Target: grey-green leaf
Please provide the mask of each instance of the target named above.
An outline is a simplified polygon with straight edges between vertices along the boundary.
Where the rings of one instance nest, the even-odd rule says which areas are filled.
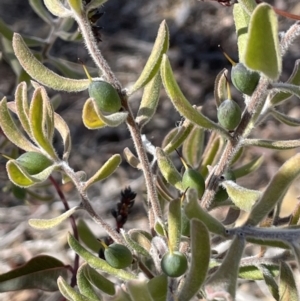
[[[235,236],[229,249],[226,255],[221,264],[217,270],[209,279],[205,286],[206,293],[208,298],[214,299],[214,293],[222,293],[225,295],[230,295],[233,300],[235,299],[237,280],[240,262],[244,250],[245,244],[245,239],[239,236]]]
[[[45,255],[41,255],[33,258],[23,265],[1,275],[0,276],[0,292],[14,291],[18,290],[33,289],[39,289],[47,291],[57,291],[58,289],[56,281],[59,276],[67,277],[67,268],[62,262],[55,258],[50,256]]]
[[[81,207],[79,206],[75,206],[59,216],[55,218],[49,219],[29,219],[29,221],[28,222],[31,227],[38,229],[43,229],[41,230],[48,229],[54,227],[58,225],[73,214],[76,210],[81,209]]]
[[[247,221],[247,224],[251,225],[255,225],[259,223],[274,207],[278,201],[282,199],[282,198],[293,181],[295,179],[299,176],[300,172],[300,154],[296,154],[291,158],[284,163],[272,179],[263,193],[260,199],[252,209]]]
[[[196,219],[192,219],[190,223],[191,223],[191,258],[190,267],[188,270],[184,283],[179,292],[178,299],[180,301],[187,301],[192,300],[193,296],[200,290],[201,286],[206,278],[208,268],[210,259],[210,237],[208,231],[206,227],[201,221]]]
[[[78,80],[67,78],[60,76],[52,71],[46,67],[39,61],[35,57],[29,49],[25,43],[23,39],[19,34],[15,33],[13,37],[13,45],[14,51],[20,63],[27,73],[34,79],[40,83],[48,87],[58,90],[69,92],[77,92],[82,91],[87,89],[90,83],[89,79],[82,80]]]
[[[225,232],[225,228],[220,222],[207,212],[203,210],[200,206],[198,202],[196,191],[192,189],[188,189],[187,196],[188,202],[185,207],[185,212],[186,216],[190,219],[194,218],[198,219],[203,223],[204,223],[208,230],[213,233],[224,236]]]
[[[161,78],[159,73],[159,71],[145,87],[142,99],[137,115],[136,119],[136,123],[139,125],[140,129],[151,120],[151,119],[154,115],[155,114],[159,99],[159,94],[161,86]]]
[[[116,269],[112,267],[104,260],[97,257],[91,253],[82,246],[80,244],[70,233],[68,237],[68,242],[71,248],[81,257],[86,260],[87,263],[93,268],[102,270],[102,271],[117,277],[121,279],[126,280],[135,279],[136,277],[133,273],[120,269]]]
[[[297,290],[297,287],[295,278],[293,272],[288,264],[283,261],[282,260],[280,267],[280,271],[279,292],[279,300],[282,301],[295,301],[299,300],[299,294]]]
[[[278,24],[276,15],[272,7],[266,3],[261,3],[256,7],[251,16],[248,34],[247,44],[244,56],[244,62],[249,69],[263,73],[264,75],[272,80],[278,79],[282,68],[282,60],[280,52],[278,33]]]
[[[155,43],[154,44],[153,49],[143,70],[140,76],[128,93],[129,95],[133,93],[139,89],[147,84],[155,75],[159,70],[163,54],[166,53],[169,47],[169,33],[167,25],[164,20],[160,25]]]
[[[227,134],[225,130],[217,124],[212,121],[206,117],[202,114],[190,104],[181,91],[176,81],[169,61],[167,55],[164,54],[161,65],[161,75],[163,83],[167,93],[173,104],[180,114],[192,122],[201,127],[208,129],[212,129],[217,130],[227,136]]]

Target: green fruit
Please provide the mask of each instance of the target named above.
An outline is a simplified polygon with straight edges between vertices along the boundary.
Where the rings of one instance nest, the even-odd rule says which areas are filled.
[[[191,188],[195,188],[198,193],[198,198],[201,198],[204,192],[205,188],[205,182],[203,176],[197,171],[190,168],[188,168],[184,173],[182,179],[182,184],[184,189]]]
[[[100,110],[104,112],[110,113],[114,113],[119,111],[121,107],[121,100],[115,88],[110,84],[104,81],[92,81],[90,85],[89,86],[89,93],[90,97],[94,98]]]
[[[227,200],[228,199],[228,195],[226,189],[224,187],[220,186],[219,187],[216,193],[214,198],[214,202],[222,202]],[[235,182],[236,180],[236,178],[233,172],[234,171],[228,170],[223,174],[223,178],[226,180],[231,180]]]
[[[231,79],[233,84],[236,88],[238,90],[241,92],[250,96],[252,95],[259,81],[260,77],[259,73],[250,70],[246,68],[244,64],[240,63],[238,63],[232,67],[231,74]]]
[[[37,174],[41,172],[45,169],[53,164],[53,162],[45,156],[43,154],[36,152],[27,152],[23,154],[18,158],[16,160],[20,166],[21,165],[30,175],[34,175]]]
[[[241,110],[238,104],[234,101],[230,99],[227,99],[221,103],[218,109],[218,113],[217,114],[219,123],[225,128],[228,130],[234,130],[239,123],[241,119]]]
[[[161,266],[162,270],[167,276],[172,277],[178,277],[184,274],[186,271],[188,267],[187,259],[185,255],[180,252],[176,251],[172,253],[166,253],[163,257],[161,261]]]
[[[114,243],[114,244],[109,245],[104,251],[104,257],[108,264],[113,267],[117,269],[122,269],[127,267],[132,263],[133,257],[130,251],[126,246],[119,244]]]

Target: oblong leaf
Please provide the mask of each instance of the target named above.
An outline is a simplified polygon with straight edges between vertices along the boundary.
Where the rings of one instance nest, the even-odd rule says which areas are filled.
[[[174,131],[171,139],[163,148],[164,152],[167,154],[169,154],[173,152],[174,150],[179,148],[184,142],[190,134],[194,126],[189,120],[185,120],[183,124],[179,127],[174,129]]]
[[[245,139],[244,141],[246,146],[247,145],[256,146],[265,148],[281,150],[293,149],[299,147],[300,145],[300,140],[273,140],[253,139]]]
[[[85,268],[85,275],[90,282],[96,287],[105,293],[109,295],[114,295],[115,293],[115,288],[114,283],[99,273],[94,269],[88,265],[86,263]]]
[[[131,151],[127,146],[123,151],[123,156],[124,156],[126,161],[133,167],[139,169],[141,169],[142,168],[141,164],[139,160]]]
[[[121,228],[121,233],[127,243],[128,244],[130,248],[139,254],[143,256],[149,257],[150,256],[148,251],[142,246],[134,240],[131,237],[131,236],[122,229]]]
[[[201,286],[206,278],[206,275],[208,270],[210,258],[210,237],[206,227],[201,221],[196,219],[191,219],[191,258],[190,267],[188,271],[186,276],[185,281],[179,292],[178,300],[183,301],[188,301],[192,300],[193,296],[200,290]]]
[[[133,301],[154,301],[152,298],[148,289],[147,282],[144,280],[132,280],[127,283],[127,289]]]
[[[85,189],[88,189],[91,185],[108,177],[117,169],[120,164],[122,160],[120,155],[119,154],[115,154],[107,160],[103,166],[88,180],[86,181],[85,185]]]
[[[157,276],[149,280],[149,282],[147,283],[149,291],[151,295],[153,300],[158,301],[165,301],[167,296],[168,280],[166,275],[162,274],[162,275]]]
[[[57,284],[62,295],[66,298],[71,301],[95,301],[83,295],[78,292],[67,283],[63,278],[64,277],[59,277],[57,280]]]
[[[157,73],[153,78],[145,87],[143,94],[142,100],[135,120],[138,125],[139,125],[140,129],[151,120],[151,119],[154,115],[155,114],[159,99],[159,94],[161,86],[161,78],[159,73]]]
[[[295,127],[300,126],[300,119],[294,118],[285,114],[282,113],[274,109],[275,110],[271,110],[271,113],[274,118],[283,123],[289,126],[291,126]]]
[[[77,223],[78,232],[80,240],[81,241],[91,250],[96,253],[98,253],[100,248],[100,245],[98,240],[94,233],[91,230],[83,219],[80,219]]]
[[[68,238],[68,242],[71,248],[81,257],[93,268],[102,270],[102,271],[110,274],[124,280],[128,280],[137,278],[138,277],[131,273],[121,269],[116,269],[110,266],[106,261],[95,256],[84,248],[84,247],[80,245],[78,241],[69,233]]]
[[[282,59],[280,53],[278,34],[278,24],[276,15],[273,9],[269,4],[261,3],[256,7],[251,16],[249,27],[248,38],[244,56],[244,60],[243,60],[247,67],[253,70],[261,72],[266,76],[272,80],[276,80],[280,75],[282,67]]]
[[[29,116],[31,132],[32,136],[37,144],[49,154],[54,160],[58,160],[58,157],[56,153],[52,144],[52,139],[50,140],[48,136],[49,131],[53,132],[54,126],[53,114],[54,114],[53,110],[49,102],[49,99],[45,90],[43,87],[39,87],[34,92],[30,106],[29,112]]]
[[[56,281],[59,276],[67,277],[67,268],[62,262],[55,258],[47,255],[41,255],[33,258],[23,265],[19,267],[4,274],[0,275],[0,292],[14,291],[18,290],[33,289],[39,289],[47,291],[57,291],[58,289]]]
[[[92,130],[94,129],[98,129],[102,128],[106,126],[105,122],[99,118],[97,112],[95,111],[94,104],[93,100],[90,97],[85,103],[83,107],[82,118],[84,124],[87,128]]]
[[[58,225],[66,219],[70,217],[76,211],[79,209],[83,209],[79,206],[75,206],[59,216],[51,219],[29,219],[28,223],[29,223],[30,226],[36,229],[42,229],[40,230],[49,229]]]
[[[161,65],[161,75],[164,87],[165,87],[166,91],[174,106],[179,113],[187,119],[199,126],[208,129],[212,129],[217,130],[223,134],[227,135],[224,129],[217,124],[212,121],[199,112],[190,104],[181,91],[176,81],[169,61],[167,55],[164,54]]]
[[[259,269],[257,265],[253,264],[245,265],[244,264],[240,266],[239,271],[239,277],[244,279],[253,280],[263,280],[264,278],[262,271]],[[270,264],[266,265],[264,262],[265,269],[266,267],[272,275],[274,277],[278,276],[279,272],[279,266],[276,264]]]
[[[119,112],[108,115],[104,115],[99,108],[96,102],[93,98],[89,98],[85,103],[83,110],[83,116],[82,114],[83,121],[87,128],[92,129],[97,129],[105,126],[116,127],[123,123],[127,119],[128,113],[129,112]]]
[[[64,18],[72,16],[72,11],[66,8],[60,0],[44,0],[44,3],[47,8],[53,15],[57,17]]]
[[[274,106],[278,105],[287,100],[292,96],[292,93],[289,93],[284,91],[280,91],[275,93],[270,97],[270,103]],[[300,59],[296,60],[293,71],[290,77],[287,82],[287,83],[295,85],[299,85],[300,83]]]
[[[225,234],[225,227],[216,219],[207,212],[202,209],[198,203],[196,191],[195,191],[191,189],[187,191],[187,196],[188,202],[185,206],[184,210],[186,215],[189,219],[195,218],[200,220],[201,222],[205,224],[209,231],[216,234],[224,236]]]
[[[216,77],[214,85],[214,95],[217,107],[219,107],[221,103],[227,99],[228,99],[227,84],[227,82],[228,70],[224,68],[224,69],[220,71]]]
[[[68,0],[69,5],[73,11],[74,11],[79,15],[83,13],[83,4],[81,0]]]
[[[205,148],[205,150],[202,156],[200,173],[205,177],[207,176],[209,171],[208,170],[207,166],[213,166],[216,161],[219,157],[224,145],[224,140],[215,133],[211,133],[211,135],[207,144]]]
[[[139,89],[147,84],[155,75],[158,71],[160,66],[163,54],[166,53],[169,47],[169,33],[166,21],[162,21],[159,28],[158,32],[152,51],[144,68],[140,76],[132,88],[128,91],[128,95],[132,94]]]
[[[76,278],[78,287],[81,294],[91,299],[92,300],[100,300],[99,296],[96,293],[92,285],[89,281],[86,276],[86,267],[89,266],[85,263],[82,265],[81,265],[77,272]]]
[[[242,4],[238,3],[235,3],[233,7],[233,14],[237,39],[238,48],[239,56],[239,62],[243,63],[243,59],[247,41],[248,35],[248,27],[250,20],[250,14],[245,11]]]
[[[57,90],[71,92],[77,92],[82,91],[87,89],[90,83],[89,79],[83,80],[78,80],[67,78],[60,76],[44,66],[40,61],[38,61],[28,48],[20,34],[15,33],[13,37],[13,48],[16,55],[20,63],[26,72],[34,79],[40,83],[46,86]]]
[[[286,83],[276,83],[272,84],[272,86],[273,88],[278,89],[281,91],[283,91],[289,93],[298,97],[299,99],[300,97],[300,87],[297,85]]]
[[[264,160],[264,156],[262,155],[260,156],[258,156],[253,159],[248,163],[245,164],[240,167],[233,170],[234,176],[237,178],[239,178],[247,175],[257,170],[262,164]]]
[[[298,294],[295,278],[291,269],[289,265],[283,261],[282,260],[280,267],[279,298],[279,300],[284,301],[295,301],[299,300],[299,292]]]
[[[50,25],[53,21],[53,20],[49,13],[45,7],[42,2],[42,0],[29,0],[29,3],[32,8],[35,12],[42,20]]]
[[[181,202],[180,198],[178,198],[173,200],[169,203],[168,220],[168,234],[169,248],[171,253],[174,251],[178,251],[181,238]]]
[[[22,166],[21,167],[17,160],[9,160],[6,165],[8,176],[11,182],[12,182],[16,185],[22,187],[29,187],[35,185],[35,184],[43,182],[48,179],[48,178],[56,167],[55,165],[52,165],[48,167],[39,173],[34,175],[30,175]]]
[[[299,176],[300,172],[300,154],[297,154],[284,163],[272,179],[263,193],[259,201],[255,205],[252,209],[247,221],[246,224],[255,225],[259,223],[274,207],[278,201],[282,199],[293,180]]]
[[[72,145],[71,140],[71,136],[69,128],[67,124],[61,116],[56,113],[54,113],[54,120],[55,128],[59,133],[63,141],[63,145],[64,149],[63,154],[63,160],[67,161],[69,157],[71,150]]]
[[[199,166],[203,152],[204,144],[204,140],[205,136],[203,128],[195,127],[194,127],[187,138],[184,142],[182,149],[182,155],[186,161],[188,165],[195,169]]]
[[[277,284],[272,273],[270,272],[268,268],[263,265],[260,265],[259,268],[262,272],[264,280],[270,292],[276,301],[277,300],[282,300],[280,299],[279,298],[278,286]]]
[[[229,249],[226,255],[221,264],[217,270],[209,279],[205,286],[206,293],[208,298],[214,299],[214,293],[224,293],[224,295],[230,294],[233,301],[235,299],[237,280],[240,262],[244,250],[245,244],[245,239],[239,236],[235,236]]]
[[[30,142],[21,132],[18,128],[10,114],[8,110],[6,98],[3,98],[0,103],[0,125],[4,133],[8,139],[18,147],[26,151],[33,151],[37,152],[39,151],[37,147]]]
[[[157,147],[156,150],[156,155],[159,168],[163,176],[166,180],[166,181],[182,191],[184,190],[181,181],[182,181],[182,177],[172,162],[169,158],[164,152],[161,148]]]
[[[260,191],[248,189],[236,184],[233,180],[223,181],[222,186],[226,188],[228,195],[234,204],[239,208],[247,212],[251,210],[251,208],[261,195]]]
[[[15,94],[15,99],[16,111],[18,115],[20,121],[24,129],[30,137],[31,133],[29,119],[29,108],[27,96],[27,86],[26,82],[21,82],[17,87]]]

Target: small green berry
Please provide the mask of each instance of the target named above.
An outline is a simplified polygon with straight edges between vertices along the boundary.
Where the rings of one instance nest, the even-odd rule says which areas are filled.
[[[111,113],[115,113],[119,111],[121,107],[121,100],[115,88],[110,84],[104,81],[92,81],[90,85],[89,86],[89,93],[90,97],[94,98],[100,110],[104,112]]]
[[[217,114],[219,123],[225,128],[228,130],[234,130],[239,123],[241,119],[241,110],[238,104],[234,101],[230,99],[226,99],[226,100],[222,102],[218,109],[218,113]]]
[[[198,198],[201,198],[204,192],[205,188],[205,182],[203,176],[197,171],[191,168],[188,168],[184,173],[182,179],[183,188],[185,189],[189,188],[193,188],[197,190],[198,194]]]
[[[220,186],[219,187],[216,193],[214,198],[214,202],[222,202],[227,200],[228,199],[228,195],[226,189],[224,187]],[[234,174],[232,170],[227,170],[223,175],[224,179],[227,180],[231,180],[235,182],[236,180],[235,174]]]
[[[39,173],[43,171],[45,169],[53,164],[53,162],[45,156],[43,154],[36,152],[27,152],[23,154],[18,158],[16,160],[30,175],[34,175]]]
[[[122,269],[127,267],[132,263],[133,257],[130,251],[126,246],[119,244],[114,243],[114,244],[109,245],[104,251],[104,257],[108,264],[113,267],[117,269]]]
[[[161,261],[161,266],[162,270],[167,276],[172,277],[178,277],[182,275],[187,271],[188,265],[186,256],[183,253],[176,251],[172,253],[170,252],[169,252],[164,255]]]
[[[259,81],[260,77],[259,73],[250,70],[246,68],[244,64],[240,63],[238,63],[232,67],[231,74],[231,80],[236,89],[243,93],[248,95],[251,96],[256,88],[257,85]]]

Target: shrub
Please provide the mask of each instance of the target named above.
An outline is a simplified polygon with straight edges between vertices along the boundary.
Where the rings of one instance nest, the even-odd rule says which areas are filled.
[[[101,131],[105,127],[117,127],[124,123],[128,127],[136,152],[136,156],[126,147],[124,157],[132,167],[143,171],[147,195],[145,201],[148,209],[149,231],[139,228],[125,231],[124,226],[127,220],[136,195],[130,188],[123,190],[120,202],[112,212],[117,224],[116,230],[93,209],[88,191],[92,185],[110,176],[122,162],[121,154],[112,155],[96,173],[89,178],[83,171],[75,172],[68,161],[72,147],[69,126],[55,110],[44,87],[72,93],[87,90],[91,84],[90,79],[74,79],[59,75],[47,68],[28,47],[42,45],[45,41],[30,37],[24,38],[17,33],[10,35],[9,29],[3,30],[12,41],[13,51],[23,68],[33,80],[30,85],[23,81],[17,85],[14,101],[8,102],[5,96],[0,103],[0,126],[7,139],[26,153],[19,156],[5,155],[8,160],[6,166],[8,176],[13,186],[27,191],[50,179],[65,205],[66,212],[54,219],[29,219],[29,225],[37,229],[50,229],[70,217],[73,234],[67,234],[69,247],[77,254],[72,268],[56,258],[42,255],[33,258],[24,265],[0,275],[0,292],[36,288],[47,291],[59,291],[68,300],[180,300],[213,299],[235,300],[239,279],[264,280],[275,300],[299,300],[292,261],[300,262],[299,229],[299,205],[287,219],[280,216],[281,202],[289,187],[300,173],[300,155],[296,154],[284,162],[263,191],[249,189],[237,183],[240,178],[256,171],[263,161],[261,156],[236,168],[243,150],[253,146],[278,150],[293,149],[300,146],[300,140],[269,140],[250,137],[256,127],[269,116],[288,126],[300,126],[300,121],[279,111],[278,106],[294,95],[300,97],[299,60],[295,62],[294,70],[286,83],[278,81],[282,72],[282,59],[294,41],[300,34],[300,25],[296,22],[283,35],[278,33],[277,9],[265,3],[256,4],[254,0],[240,0],[233,8],[240,62],[248,70],[260,75],[256,88],[244,95],[244,110],[236,123],[227,127],[227,111],[220,123],[215,122],[203,114],[200,107],[192,106],[179,88],[168,57],[169,33],[166,21],[162,21],[150,56],[136,82],[130,87],[124,89],[97,46],[101,37],[96,24],[102,14],[97,9],[105,0],[69,0],[64,3],[59,0],[43,0],[47,8],[57,18],[76,21],[89,54],[101,73],[101,77],[92,79],[94,83],[103,83],[113,97],[113,105],[107,104],[111,98],[100,94],[101,106],[93,91],[83,105],[82,122],[88,129]],[[153,147],[142,135],[144,127],[155,115],[162,86],[174,106],[185,121],[168,133],[161,146]],[[95,255],[96,239],[83,221],[76,221],[73,213],[84,210],[94,222],[106,231],[107,237],[99,246],[99,256]],[[55,170],[61,173],[63,182],[72,181],[79,195],[77,206],[70,209],[57,183],[51,175]],[[216,77],[214,93],[217,107],[221,109],[230,97],[225,93],[228,80],[227,70],[222,70]],[[187,170],[182,174],[172,161],[171,154],[181,148]],[[56,23],[39,1],[30,1],[38,14],[52,24]],[[129,98],[140,89],[144,89],[137,114],[133,113]],[[255,256],[248,257],[244,252],[246,245],[255,244],[261,246],[261,252]],[[219,221],[212,213],[212,208],[229,208],[225,221]],[[63,142],[62,155],[55,149],[53,139],[56,131]],[[269,256],[265,249],[275,247],[283,250],[279,255]],[[243,223],[239,217],[242,211],[248,214]],[[26,94],[32,87],[33,93],[29,102]],[[191,181],[186,179],[186,173],[196,175]],[[68,35],[69,40],[76,40],[79,34]],[[201,176],[200,190],[195,182]],[[149,160],[148,151],[154,159]],[[206,142],[204,135],[210,136]],[[227,1],[218,2],[229,5]],[[225,250],[220,249],[227,244]]]

